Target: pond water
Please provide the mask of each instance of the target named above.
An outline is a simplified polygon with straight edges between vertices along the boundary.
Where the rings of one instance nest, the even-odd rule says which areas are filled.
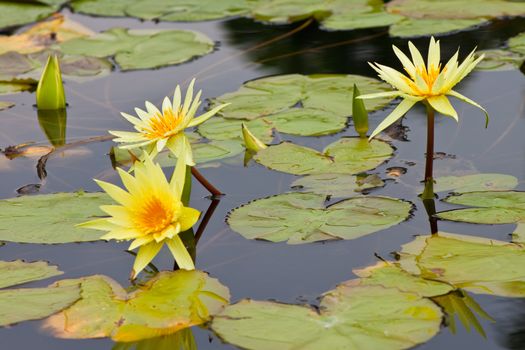
[[[288,191],[296,176],[272,171],[253,161],[243,167],[243,154],[223,160],[203,164],[199,170],[224,193],[197,247],[196,267],[211,274],[230,289],[232,302],[247,298],[295,303],[318,303],[317,297],[342,282],[356,277],[351,270],[375,264],[378,256],[391,259],[391,252],[398,251],[416,235],[430,233],[428,219],[418,195],[424,169],[424,148],[426,137],[426,121],[424,108],[416,105],[402,121],[397,137],[391,141],[396,150],[393,158],[370,172],[386,180],[386,187],[370,190],[371,194],[405,199],[416,205],[412,217],[398,225],[354,240],[296,245],[249,240],[230,229],[225,220],[229,211],[250,201]],[[366,61],[375,61],[401,69],[391,49],[392,44],[406,49],[406,39],[391,38],[384,28],[363,30],[330,32],[320,30],[315,22],[294,33],[301,23],[283,26],[268,26],[245,19],[237,19],[190,23],[146,22],[128,18],[96,18],[63,11],[66,15],[96,31],[118,26],[133,28],[191,29],[201,31],[220,45],[213,53],[184,64],[158,69],[121,72],[117,69],[108,76],[81,83],[69,81],[65,85],[68,103],[66,143],[104,135],[110,130],[129,130],[129,124],[120,116],[119,111],[131,113],[147,99],[160,106],[163,97],[171,94],[176,84],[186,85],[194,76],[206,99],[237,90],[247,80],[281,74],[345,73],[377,77]],[[434,163],[436,176],[482,173],[505,173],[519,178],[518,190],[524,190],[525,168],[525,76],[518,70],[502,71],[475,71],[462,81],[457,90],[484,106],[491,116],[489,127],[485,130],[483,114],[473,106],[454,102],[460,117],[459,124],[448,118],[437,116],[435,151],[441,155]],[[36,167],[39,155],[9,159],[0,154],[1,198],[17,197],[17,190],[26,185],[41,184],[39,193],[71,192],[80,189],[91,192],[100,190],[92,178],[119,183],[119,179],[108,154],[114,143],[107,141],[89,143],[58,153],[46,162],[47,179],[39,180]],[[74,278],[103,273],[127,287],[134,256],[126,252],[127,243],[95,242],[49,245],[7,243],[0,249],[2,260],[50,261],[66,273],[59,278]],[[496,322],[480,319],[486,338],[473,330],[469,332],[460,324],[455,335],[443,326],[440,333],[418,348],[428,350],[449,348],[504,349],[525,349],[525,299],[472,294],[473,298]],[[16,103],[14,107],[0,112],[0,148],[36,141],[38,145],[49,145],[37,119],[33,93],[26,92],[5,97]],[[115,344],[109,339],[67,340],[54,338],[40,329],[41,321],[31,321],[0,329],[0,337],[5,347],[23,349],[111,349]],[[462,57],[475,47],[482,49],[498,48],[525,28],[525,19],[494,21],[474,30],[442,37],[442,57],[449,58],[460,45]],[[515,225],[476,225],[439,220],[439,230],[507,241]],[[335,135],[319,137],[302,137],[280,134],[273,141],[285,140],[320,149],[344,136],[356,136],[353,127],[349,126]],[[198,349],[233,349],[206,328],[192,327]],[[204,212],[212,203],[206,190],[195,182],[191,199],[192,206]],[[160,271],[170,269],[173,263],[171,256],[164,250],[153,262]],[[371,130],[394,108],[394,104],[370,114]],[[438,200],[436,204],[438,212],[456,207]],[[428,38],[412,40],[419,48],[427,48]],[[47,286],[50,280],[29,283],[23,287]],[[391,171],[402,167],[400,177]]]

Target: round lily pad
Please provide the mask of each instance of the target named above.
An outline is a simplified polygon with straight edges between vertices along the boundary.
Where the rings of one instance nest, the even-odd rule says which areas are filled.
[[[195,270],[180,270],[173,272],[161,272],[135,291],[129,294],[116,282],[108,277],[99,275],[77,279],[60,281],[56,284],[60,287],[81,285],[82,299],[70,307],[46,320],[44,328],[60,338],[75,339],[110,337],[115,341],[123,341],[127,342],[150,338],[163,334],[170,334],[182,329],[207,322],[211,316],[219,312],[229,301],[229,292],[227,288],[203,272]]]
[[[424,18],[407,18],[396,22],[390,27],[389,32],[391,36],[400,37],[411,37],[435,35],[455,32],[459,31],[472,29],[483,24],[488,23],[488,20],[484,18],[472,18],[464,19],[448,18],[444,19]]]
[[[341,139],[327,146],[322,153],[316,150],[306,147],[287,142],[282,143],[259,151],[254,157],[257,162],[271,169],[296,175],[321,174],[355,174],[373,169],[392,157],[394,150],[388,143],[383,141],[374,139],[369,142],[365,139],[357,138],[341,138]]]
[[[325,203],[325,196],[312,193],[286,193],[275,196],[256,200],[233,210],[226,221],[232,229],[248,239],[256,239],[277,242],[285,241],[289,244],[300,244],[318,241],[345,239],[354,239],[388,228],[405,220],[409,217],[413,205],[404,201],[387,197],[356,197],[341,201],[326,208]]]
[[[207,54],[213,51],[214,45],[213,41],[201,33],[187,30],[147,30],[116,28],[112,28],[97,35],[86,38],[79,38],[68,41],[60,45],[62,51],[67,54],[97,57],[113,57],[122,70],[143,69],[148,69],[177,64],[185,62],[193,58]]]
[[[441,212],[436,215],[441,219],[471,223],[488,224],[503,224],[520,223],[525,222],[525,192],[513,191],[489,191],[485,192],[481,191],[479,192],[469,192],[458,195],[447,197],[444,202],[466,206],[471,206],[474,208],[459,209]]]
[[[457,288],[461,288],[480,294],[491,294],[510,297],[525,297],[525,247],[521,245],[478,237],[444,233],[440,233],[429,236],[419,236],[413,241],[403,246],[400,256],[399,264],[405,270],[426,279],[446,282]]]
[[[370,175],[357,176],[341,174],[321,174],[317,175],[309,175],[296,180],[291,184],[292,188],[300,188],[306,192],[310,192],[327,195],[334,197],[348,197],[353,196],[362,191],[384,186],[384,183],[380,177],[374,174]]]
[[[102,234],[96,231],[75,227],[75,225],[106,214],[99,209],[100,205],[112,204],[112,200],[105,194],[101,193],[58,193],[44,195],[26,196],[0,200],[0,241],[7,241],[19,243],[33,243],[46,244],[78,242],[99,240]]]
[[[212,328],[223,340],[245,349],[257,350],[326,349],[370,350],[374,349],[406,349],[429,340],[439,331],[442,315],[440,308],[430,300],[411,293],[402,292],[397,289],[377,286],[366,286],[350,287],[341,285],[323,295],[319,309],[308,306],[293,305],[267,301],[244,300],[226,307],[224,311],[213,319]]]
[[[439,177],[435,179],[434,190],[436,192],[441,192],[450,191],[460,193],[478,191],[494,191],[509,190],[515,188],[518,184],[518,179],[513,176],[505,174],[489,173],[479,173],[481,174],[476,174],[460,176],[449,176]]]

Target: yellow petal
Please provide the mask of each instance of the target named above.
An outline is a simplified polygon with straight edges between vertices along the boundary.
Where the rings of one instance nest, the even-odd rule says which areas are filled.
[[[409,50],[411,54],[412,60],[417,70],[422,70],[426,71],[425,63],[421,54],[417,48],[415,47],[413,43],[409,41],[408,46],[409,44]]]
[[[171,101],[170,101],[168,97],[166,97],[163,99],[162,106],[162,111],[163,115],[165,115],[169,114],[173,112],[172,107]]]
[[[370,99],[388,97],[396,97],[402,95],[402,93],[401,92],[396,90],[397,91],[393,91],[385,92],[375,93],[363,95],[358,96],[357,99]]]
[[[172,239],[166,241],[167,245],[176,261],[179,267],[179,268],[187,270],[194,270],[195,268],[193,260],[190,255],[183,243],[179,235],[175,235]]]
[[[172,192],[176,193],[180,197],[182,195],[185,184],[187,167],[186,163],[184,163],[183,159],[178,158],[176,165],[170,181],[170,185]]]
[[[122,112],[121,113],[122,117],[123,117],[127,120],[134,125],[138,125],[142,126],[144,125],[143,121],[126,113]]]
[[[150,114],[149,114],[145,111],[139,108],[135,108],[135,111],[137,115],[142,121],[146,121],[150,119],[151,118]]]
[[[199,90],[190,106],[187,113],[184,117],[182,124],[184,128],[188,126],[191,121],[194,117],[196,111],[201,104],[200,98],[203,90]]]
[[[200,215],[199,211],[193,208],[187,207],[183,207],[179,216],[178,221],[180,223],[181,227],[181,231],[185,231],[189,229],[194,226],[194,225],[198,220]]]
[[[253,152],[257,152],[261,150],[262,149],[266,149],[268,146],[261,141],[254,135],[253,135],[247,127],[245,123],[243,121],[242,126],[242,133],[244,142],[246,149],[247,149]]]
[[[173,102],[172,107],[173,111],[177,112],[179,109],[181,102],[181,92],[180,87],[181,86],[177,85],[174,92]]]
[[[439,65],[440,61],[440,46],[439,41],[435,41],[434,37],[431,37],[429,47],[427,63],[427,70],[430,71],[433,69],[437,69]]]
[[[97,219],[85,222],[75,225],[77,227],[107,231],[111,231],[112,230],[121,227],[116,225],[115,225],[107,221],[107,218],[99,218],[101,219]]]
[[[393,44],[392,48],[393,47],[394,52],[402,64],[404,68],[411,77],[414,78],[416,74],[416,69],[415,67],[408,57],[400,50],[395,46]]]
[[[142,236],[142,233],[136,230],[129,228],[116,228],[101,237],[101,239],[108,240],[129,240],[138,238]]]
[[[216,114],[222,109],[231,104],[229,103],[225,103],[227,104],[222,104],[205,113],[198,117],[191,120],[187,126],[187,127],[191,127],[199,125],[203,123],[210,118]]]
[[[188,87],[185,98],[182,108],[182,114],[185,115],[186,115],[189,109],[191,103],[193,99],[193,91],[195,80],[195,78],[193,78]]]
[[[95,179],[94,181],[112,198],[119,203],[125,206],[131,204],[132,202],[132,198],[130,194],[121,188],[113,184]]]
[[[486,120],[485,127],[489,126],[488,125],[489,119],[489,115],[487,111],[480,105],[474,101],[459,93],[455,91],[451,90],[448,93],[448,95],[454,96],[462,101],[470,104],[482,110],[485,114]]]
[[[399,119],[419,100],[417,99],[404,99],[376,128],[372,133],[368,140],[370,140],[382,131]]]
[[[138,252],[134,264],[131,279],[135,279],[138,274],[151,262],[158,253],[162,247],[161,243],[152,242],[148,244],[141,247]]]
[[[167,146],[175,157],[183,161],[186,165],[190,166],[194,166],[195,164],[194,160],[192,155],[191,146],[188,139],[185,134],[181,132],[178,134],[171,137],[167,142]]]
[[[133,250],[139,247],[150,244],[151,243],[155,243],[153,235],[149,234],[144,236],[136,238],[130,245],[128,248],[128,250]]]
[[[155,105],[148,101],[146,101],[145,104],[147,111],[150,116],[151,117],[157,115],[162,115],[162,114]]]
[[[427,98],[427,100],[434,109],[440,113],[444,115],[449,116],[453,118],[457,121],[458,121],[458,117],[457,113],[446,96],[442,95],[437,95],[439,96],[432,96]]]
[[[412,89],[404,79],[407,77],[395,70],[389,67],[382,65],[376,63],[377,68],[372,66],[379,74],[380,78],[381,78],[388,83],[397,89],[409,94],[412,92]]]

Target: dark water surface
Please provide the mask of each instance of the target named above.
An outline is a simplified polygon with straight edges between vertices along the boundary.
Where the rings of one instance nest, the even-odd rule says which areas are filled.
[[[301,26],[268,27],[243,19],[197,23],[156,23],[127,19],[111,19],[72,15],[74,19],[96,30],[117,26],[137,28],[186,28],[201,31],[220,44],[216,52],[186,64],[155,70],[113,73],[107,77],[80,84],[68,81],[66,88],[68,101],[67,142],[106,134],[107,129],[128,130],[130,125],[119,115],[119,111],[132,112],[134,107],[142,107],[146,99],[159,105],[164,95],[171,95],[176,83],[186,83],[194,76],[206,99],[236,90],[244,81],[268,75],[294,73],[348,73],[376,76],[366,61],[376,61],[399,68],[391,48],[392,43],[406,48],[406,41],[389,37],[385,29],[333,33],[321,31],[313,24],[299,32],[260,48],[255,46]],[[386,257],[416,235],[429,233],[428,221],[423,207],[417,197],[419,182],[423,176],[426,118],[422,107],[416,107],[409,112],[403,122],[409,142],[392,141],[397,150],[394,159],[372,171],[387,179],[386,168],[407,167],[407,173],[371,193],[401,198],[414,202],[418,209],[410,220],[386,230],[354,240],[294,246],[247,240],[229,229],[224,220],[228,211],[251,200],[287,191],[296,177],[268,170],[253,162],[246,169],[242,165],[242,155],[222,161],[220,167],[205,166],[200,170],[227,195],[221,201],[197,248],[197,268],[208,272],[230,288],[233,303],[241,298],[270,299],[293,303],[316,303],[318,295],[353,277],[352,269],[376,263],[374,253]],[[460,116],[459,126],[452,119],[437,117],[435,151],[456,156],[435,161],[435,175],[451,175],[478,172],[501,172],[525,179],[525,75],[517,71],[474,72],[456,89],[486,107],[491,117],[489,128],[484,129],[484,117],[478,109],[462,103],[454,103]],[[66,273],[59,278],[73,278],[96,274],[108,275],[126,286],[134,257],[126,252],[127,243],[99,243],[49,245],[9,244],[0,248],[1,260],[48,260]],[[426,350],[457,349],[525,349],[525,300],[472,295],[497,322],[481,321],[487,335],[487,340],[475,332],[467,333],[460,324],[456,336],[445,328],[435,338],[417,348]],[[92,177],[118,183],[118,178],[107,155],[112,142],[89,144],[63,153],[49,160],[47,167],[48,176],[41,188],[40,193],[77,190],[98,191]],[[110,349],[114,344],[109,340],[68,340],[54,339],[39,330],[40,322],[28,322],[0,330],[1,349],[78,350]],[[24,93],[4,98],[18,103],[14,108],[0,112],[0,148],[32,141],[46,144],[45,137],[38,124],[33,94]],[[476,46],[480,49],[500,47],[507,38],[523,30],[525,23],[524,19],[497,22],[474,31],[443,37],[442,54],[447,60],[459,45],[464,55]],[[16,196],[16,190],[24,185],[40,183],[36,171],[37,157],[7,159],[0,155],[1,199]],[[514,225],[489,226],[439,222],[440,230],[506,240]],[[282,133],[281,138],[320,149],[344,135],[355,135],[353,129],[349,128],[340,134],[321,138],[291,137]],[[231,349],[207,330],[193,327],[199,349]],[[195,183],[192,195],[192,206],[204,212],[210,203],[207,192]],[[158,269],[169,269],[173,263],[171,255],[164,251],[154,260]],[[371,129],[388,114],[391,108],[371,114]],[[44,279],[26,286],[45,286],[52,282]],[[414,41],[418,47],[426,47],[429,38]],[[453,207],[438,201],[438,211]],[[521,180],[519,189],[525,189]]]

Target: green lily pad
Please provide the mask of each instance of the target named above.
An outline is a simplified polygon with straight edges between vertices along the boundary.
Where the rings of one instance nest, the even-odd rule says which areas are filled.
[[[405,220],[409,217],[412,207],[411,203],[388,197],[355,197],[341,201],[326,208],[325,203],[325,196],[312,193],[286,193],[275,196],[256,200],[233,210],[229,215],[227,222],[232,229],[248,239],[256,239],[274,242],[281,242],[285,241],[289,244],[298,244],[329,240],[348,239],[355,239],[393,226]]]
[[[508,44],[511,51],[525,55],[525,32],[522,33],[509,39]]]
[[[525,192],[511,191],[490,191],[486,192],[469,192],[454,196],[447,197],[444,202],[466,206],[471,206],[474,208],[459,209],[442,212],[437,214],[439,218],[447,220],[483,224],[508,224],[525,222]]]
[[[411,274],[403,270],[395,263],[379,262],[375,265],[352,271],[361,279],[348,281],[351,283],[363,286],[371,286],[375,285],[387,288],[396,288],[404,292],[408,292],[417,294],[423,297],[434,297],[450,293],[455,288],[448,284],[423,278]]]
[[[322,153],[310,148],[286,142],[261,150],[253,157],[256,161],[270,169],[297,175],[320,174],[355,174],[373,169],[392,157],[394,149],[387,143],[383,141],[374,139],[369,142],[365,139],[357,138],[342,138],[326,147]]]
[[[62,274],[56,266],[49,265],[45,262],[41,261],[33,262],[28,263],[20,260],[12,261],[13,262],[0,261],[0,273],[2,277],[0,284],[0,288],[3,288],[34,281],[44,279]]]
[[[244,299],[237,303],[226,307],[222,313],[214,317],[211,328],[225,341],[245,349],[257,350],[261,349],[289,350],[294,349],[347,349],[351,350],[386,349],[406,349],[429,340],[439,331],[442,313],[438,306],[426,298],[422,298],[415,294],[402,292],[396,289],[377,286],[351,287],[341,285],[323,295],[319,309],[308,306],[293,305],[274,302]]]
[[[296,180],[291,184],[292,188],[300,188],[306,192],[310,192],[327,195],[338,198],[343,197],[350,197],[365,190],[384,186],[385,184],[379,176],[375,175],[357,176],[341,174],[320,174],[318,175],[309,175]]]
[[[7,241],[19,243],[30,243],[47,244],[95,241],[100,239],[101,233],[91,230],[75,227],[75,225],[89,220],[98,216],[107,216],[99,209],[99,205],[112,204],[112,200],[105,193],[59,193],[43,195],[26,196],[0,200],[0,241]]]
[[[329,112],[342,116],[351,116],[352,106],[353,84],[357,85],[362,94],[390,91],[389,86],[375,79],[356,75],[328,74],[306,75],[290,74],[252,80],[244,84],[238,91],[220,96],[213,100],[211,108],[215,105],[225,103],[232,103],[219,112],[224,118],[250,120],[290,110],[298,107]],[[372,111],[385,107],[391,100],[391,98],[382,98],[365,101],[367,110]]]
[[[0,28],[4,28],[23,25],[43,19],[54,13],[59,8],[56,6],[51,6],[43,4],[29,3],[10,1],[2,1],[0,4],[0,12],[3,16],[0,16]]]
[[[199,21],[216,19],[247,14],[258,0],[179,0],[175,3],[171,0],[115,0],[111,1],[101,0],[73,0],[71,4],[75,11],[88,14],[106,16],[130,16],[148,20],[175,21]]]
[[[458,193],[481,191],[493,191],[510,190],[514,188],[518,185],[518,179],[513,176],[505,174],[489,173],[483,173],[479,174],[475,174],[462,176],[449,176],[439,177],[435,179],[434,190],[436,192],[441,192],[450,191]]]
[[[5,101],[0,101],[0,110],[2,110],[10,108],[14,106],[15,104],[16,103]]]
[[[76,284],[67,287],[32,288],[30,289],[8,289],[0,290],[0,327],[24,321],[40,319],[59,311],[77,301],[80,296],[80,290]],[[52,266],[42,261],[28,263],[19,260],[11,262],[0,261],[0,272],[2,275],[2,281],[0,284],[0,288],[10,287],[16,285],[44,279],[62,274],[56,266]]]
[[[55,287],[41,288],[0,290],[0,306],[2,310],[0,314],[0,326],[5,326],[24,321],[41,319],[57,312],[73,304],[80,297],[78,285],[73,285],[66,287]]]
[[[445,19],[423,18],[406,18],[393,24],[389,30],[390,35],[396,37],[410,37],[436,35],[440,34],[451,33],[464,30],[472,29],[483,24],[489,23],[485,18],[461,19],[449,18]]]
[[[102,58],[112,56],[122,70],[141,69],[148,69],[177,64],[185,62],[193,58],[207,54],[213,51],[214,45],[213,41],[201,33],[185,30],[148,30],[113,28],[92,37],[74,39],[59,45],[64,53],[74,55],[82,55]]]
[[[155,350],[197,350],[197,345],[190,327],[169,335],[146,339],[135,342],[126,342],[116,343],[111,350],[148,350],[146,349]]]
[[[481,18],[494,18],[508,16],[522,16],[525,12],[525,5],[519,1],[497,0],[446,0],[442,1],[428,0],[393,0],[386,4],[388,12],[398,14],[412,18],[458,19]]]
[[[478,52],[478,55],[484,54],[485,58],[476,66],[476,69],[481,70],[511,70],[518,69],[525,60],[525,54],[517,53],[509,50],[501,49],[494,50],[483,50]]]
[[[525,297],[525,247],[522,245],[478,237],[440,233],[430,236],[419,236],[413,241],[403,246],[400,256],[399,264],[404,270],[427,279],[449,283],[455,287],[481,294],[490,294],[511,297]]]
[[[36,88],[38,81],[31,79],[16,79],[2,80],[0,77],[0,94],[12,94],[25,91],[32,91]]]
[[[75,339],[110,337],[115,341],[129,342],[174,333],[182,329],[207,322],[211,316],[219,312],[229,300],[229,292],[227,288],[203,272],[194,270],[180,270],[173,272],[161,272],[135,291],[129,294],[116,282],[108,277],[98,275],[79,279],[58,281],[57,286],[81,285],[82,299],[70,307],[46,320],[44,328],[60,338]]]

